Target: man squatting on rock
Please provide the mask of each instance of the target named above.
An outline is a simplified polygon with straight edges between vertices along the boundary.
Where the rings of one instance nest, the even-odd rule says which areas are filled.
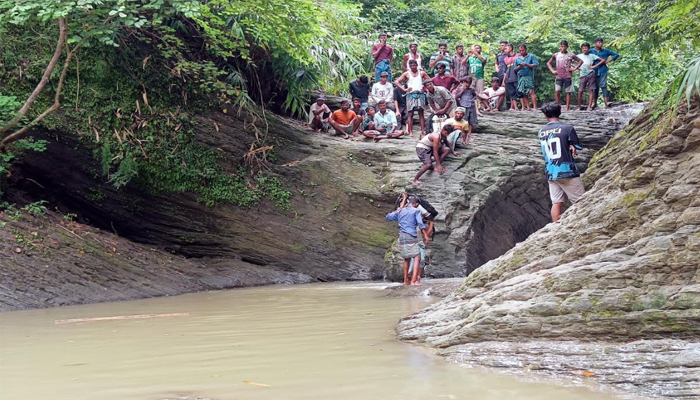
[[[582,149],[579,139],[573,126],[559,122],[561,106],[555,103],[547,103],[542,107],[542,111],[549,122],[539,130],[538,136],[545,161],[545,173],[549,182],[549,190],[552,203],[551,213],[552,221],[557,222],[560,218],[563,201],[568,197],[572,204],[578,201],[585,191],[574,157],[577,151]]]
[[[399,208],[395,211],[386,215],[386,221],[397,221],[399,226],[399,249],[403,259],[404,285],[420,285],[420,253],[419,238],[417,232],[417,228],[422,231],[426,246],[430,241],[430,237],[427,228],[423,222],[419,208],[420,202],[415,196],[408,197],[408,205],[403,208]],[[409,279],[408,270],[412,259],[414,267],[411,281]]]

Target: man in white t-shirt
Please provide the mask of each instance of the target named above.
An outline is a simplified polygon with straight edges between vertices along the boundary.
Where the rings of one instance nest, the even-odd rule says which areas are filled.
[[[383,99],[386,103],[388,108],[395,112],[396,111],[393,102],[394,95],[393,94],[393,84],[390,82],[388,82],[388,72],[385,71],[380,74],[380,81],[373,84],[372,86],[371,93],[369,99],[369,105],[376,106]]]
[[[495,77],[491,81],[491,87],[487,88],[484,92],[478,95],[482,102],[485,108],[485,111],[500,111],[505,99],[506,90],[504,87],[500,87],[500,82],[499,78]]]
[[[324,95],[320,95],[317,99],[316,102],[311,105],[309,112],[309,124],[312,129],[317,133],[322,129],[327,130],[328,119],[331,115],[331,111],[325,103],[326,99]]]

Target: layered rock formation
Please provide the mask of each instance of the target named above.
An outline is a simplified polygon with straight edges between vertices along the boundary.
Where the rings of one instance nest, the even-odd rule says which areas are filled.
[[[293,193],[291,213],[282,212],[269,203],[246,209],[229,206],[208,207],[198,202],[195,194],[150,193],[133,186],[118,190],[95,175],[100,168],[73,133],[36,132],[49,140],[49,148],[44,154],[28,154],[13,175],[13,200],[19,203],[44,199],[64,213],[78,213],[78,220],[145,246],[187,258],[201,270],[182,279],[199,281],[194,285],[183,285],[168,279],[158,284],[160,291],[121,291],[128,294],[121,297],[100,296],[98,291],[80,291],[83,284],[113,288],[120,268],[142,268],[127,258],[122,265],[95,260],[77,264],[85,273],[68,274],[64,280],[52,275],[43,280],[24,280],[14,267],[5,275],[10,288],[22,286],[26,297],[44,298],[45,306],[169,294],[202,289],[239,287],[253,284],[400,278],[397,262],[387,251],[397,234],[395,225],[384,222],[384,215],[393,209],[394,200],[410,183],[420,164],[415,154],[415,139],[406,138],[378,143],[347,141],[298,129],[295,122],[269,117],[269,136],[277,143],[277,161],[270,167]],[[447,174],[428,173],[422,186],[409,189],[426,197],[439,211],[435,241],[430,247],[431,265],[427,272],[433,277],[462,277],[485,262],[500,255],[548,222],[549,206],[536,132],[545,121],[540,113],[504,112],[483,117],[474,142],[461,157],[447,159]],[[197,133],[198,140],[228,156],[223,162],[226,169],[235,169],[254,136],[238,118],[217,113],[201,120]],[[639,109],[637,105],[592,113],[568,112],[564,118],[576,124],[586,149],[580,157],[581,166]],[[38,250],[26,249],[11,261],[14,266],[33,265],[27,257],[40,257],[40,264],[61,267],[76,260],[44,256]],[[19,300],[4,307],[37,307],[36,301],[22,305]],[[124,284],[142,285],[130,274],[125,272]],[[43,287],[54,284],[55,290],[45,295]],[[9,221],[9,229],[28,230]],[[93,273],[93,269],[111,271],[105,274]],[[52,232],[39,232],[48,238]]]
[[[446,165],[449,170],[443,175],[427,173],[423,185],[407,189],[428,199],[440,213],[436,219],[437,232],[429,251],[430,266],[426,272],[429,277],[454,277],[465,276],[488,261],[501,255],[549,222],[550,203],[543,171],[544,165],[536,133],[546,121],[540,112],[526,113],[505,112],[488,114],[479,119],[473,146],[460,150],[463,154],[458,158],[449,157]],[[592,155],[643,108],[640,103],[590,113],[577,111],[564,113],[562,120],[575,126],[585,149],[576,157],[580,168],[584,171]],[[411,181],[416,171],[416,155],[402,144],[394,144],[389,156],[402,154],[402,157],[392,157],[387,167],[392,170],[392,183],[398,188],[407,181]],[[389,276],[398,281],[401,275],[400,258],[395,253],[387,259]]]
[[[584,176],[588,193],[564,214],[560,223],[549,224],[499,258],[484,265],[468,277],[463,286],[447,299],[401,321],[397,328],[400,339],[420,341],[444,349],[444,353],[461,362],[483,365],[557,370],[557,366],[549,352],[565,357],[597,350],[594,341],[610,342],[598,359],[589,356],[581,365],[612,383],[639,385],[642,391],[674,397],[700,397],[700,363],[695,342],[700,338],[700,179],[696,171],[700,166],[700,108],[696,98],[690,111],[681,107],[676,114],[663,104],[651,105],[596,155]],[[668,353],[653,359],[641,355],[644,341],[625,348],[629,340],[650,340],[684,339],[679,342],[649,342],[652,349],[666,346]],[[657,378],[634,378],[641,366],[658,369]],[[607,364],[627,352],[638,359],[634,362]],[[609,379],[607,368],[611,365],[619,365],[618,377],[626,375],[628,379]],[[527,344],[531,340],[574,341],[561,344],[546,341],[544,345]],[[573,362],[566,369],[578,369]]]

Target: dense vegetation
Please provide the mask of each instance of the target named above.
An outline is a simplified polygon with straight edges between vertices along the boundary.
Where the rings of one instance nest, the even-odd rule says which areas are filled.
[[[618,101],[648,100],[670,85],[700,46],[699,0],[676,2],[659,0],[605,1],[459,0],[448,2],[432,0],[375,0],[371,1],[287,0],[0,0],[0,149],[0,190],[12,162],[25,151],[43,151],[47,143],[24,138],[27,130],[35,125],[44,129],[76,133],[101,162],[101,174],[114,185],[141,184],[154,190],[198,192],[207,204],[228,203],[245,206],[270,197],[285,208],[289,196],[274,177],[259,175],[249,165],[266,161],[269,145],[262,121],[264,107],[303,116],[311,89],[343,94],[349,79],[372,68],[369,49],[379,31],[387,31],[398,55],[406,53],[409,42],[417,41],[423,53],[429,55],[439,42],[480,44],[492,59],[499,40],[527,43],[543,64],[556,49],[559,41],[566,38],[573,47],[601,36],[623,56],[612,67],[610,86]],[[236,113],[254,123],[249,126],[259,131],[246,160],[235,174],[224,173],[219,166],[219,155],[194,141],[195,116],[214,110]],[[553,78],[541,67],[536,76],[540,97],[551,96]],[[700,77],[697,60],[686,83],[687,88]],[[491,59],[487,74],[494,72]]]

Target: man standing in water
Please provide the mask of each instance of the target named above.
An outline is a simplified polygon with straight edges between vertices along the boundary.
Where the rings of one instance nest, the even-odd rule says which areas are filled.
[[[545,171],[549,184],[550,197],[552,202],[551,215],[553,222],[557,222],[560,218],[562,205],[566,197],[573,203],[578,201],[585,191],[574,157],[577,151],[582,149],[579,139],[573,126],[561,123],[559,119],[561,112],[561,105],[553,103],[547,103],[542,107],[542,111],[549,122],[539,130],[538,136],[545,161]]]
[[[386,221],[397,221],[399,226],[399,249],[403,260],[404,284],[420,285],[419,281],[420,273],[420,254],[419,239],[416,228],[420,228],[425,239],[425,245],[429,244],[430,240],[427,230],[427,228],[423,222],[420,210],[418,208],[420,204],[416,197],[412,196],[408,198],[408,207],[400,208],[393,212],[386,215]],[[413,271],[412,279],[409,280],[408,269],[412,259],[416,267]]]

